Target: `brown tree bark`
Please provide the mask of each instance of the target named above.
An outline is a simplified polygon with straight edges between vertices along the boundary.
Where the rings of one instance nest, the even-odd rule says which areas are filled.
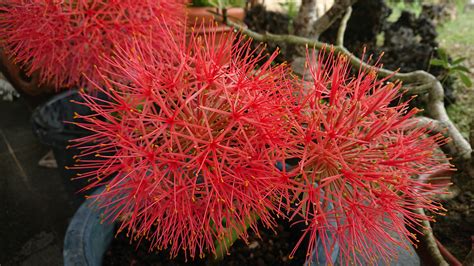
[[[295,35],[305,37],[312,39],[317,40],[322,33],[326,30],[339,18],[346,12],[347,8],[352,6],[357,0],[335,0],[334,4],[325,14],[320,17],[318,17],[316,5],[317,0],[303,0],[299,10],[298,15],[294,23]]]
[[[352,6],[358,0],[336,0],[334,4],[324,15],[319,18],[313,23],[311,31],[309,36],[316,39],[325,31],[339,18],[346,12],[347,8]]]
[[[302,0],[301,6],[300,6],[298,14],[294,22],[295,35],[299,36],[310,37],[311,30],[313,25],[318,19],[316,9],[316,0]]]

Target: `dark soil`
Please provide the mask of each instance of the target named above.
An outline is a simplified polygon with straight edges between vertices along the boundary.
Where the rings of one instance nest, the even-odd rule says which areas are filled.
[[[433,227],[434,233],[437,238],[458,260],[463,261],[471,249],[471,236],[474,236],[474,194],[468,191],[461,194],[455,198],[444,203],[444,207],[448,210],[446,216],[437,216],[437,223],[433,223]]]
[[[120,234],[113,240],[110,249],[105,253],[103,264],[104,266],[121,265],[131,265],[136,266],[141,265],[166,266],[189,265],[226,265],[235,266],[254,265],[258,266],[267,265],[303,265],[305,261],[306,247],[302,246],[291,260],[288,257],[295,245],[301,235],[296,226],[291,227],[289,223],[285,221],[280,221],[279,226],[275,229],[276,233],[268,229],[261,228],[260,233],[261,238],[259,238],[253,233],[249,233],[249,246],[239,239],[229,250],[230,255],[227,255],[222,262],[217,262],[204,259],[196,259],[192,261],[185,262],[183,256],[179,256],[173,260],[169,259],[169,253],[165,251],[158,253],[148,253],[148,243],[143,242],[137,248],[135,244],[130,244],[129,240],[124,234]]]
[[[244,23],[253,31],[264,34],[264,33],[268,32],[276,34],[289,34],[290,32],[291,18],[287,15],[279,12],[269,11],[262,5],[258,4],[246,12]],[[271,54],[278,50],[280,51],[274,62],[278,63],[282,63],[290,60],[293,49],[290,49],[290,46],[285,44],[267,43],[264,48],[268,54]],[[261,43],[253,40],[252,45],[253,48],[262,47]]]

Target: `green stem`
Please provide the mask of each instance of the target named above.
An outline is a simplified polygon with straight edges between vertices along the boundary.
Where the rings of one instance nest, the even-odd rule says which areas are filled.
[[[217,262],[222,260],[227,253],[229,247],[231,247],[241,234],[243,232],[247,231],[251,224],[252,224],[259,220],[259,216],[255,215],[251,215],[251,216],[246,218],[245,223],[245,225],[239,227],[237,230],[233,228],[229,228],[225,233],[224,231],[224,237],[221,239],[216,239],[215,242],[216,251],[214,261]]]

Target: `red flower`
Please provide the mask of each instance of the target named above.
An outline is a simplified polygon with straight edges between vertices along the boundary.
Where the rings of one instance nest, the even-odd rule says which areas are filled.
[[[116,57],[109,60],[109,68],[103,70],[106,90],[98,85],[97,90],[106,95],[106,101],[95,95],[82,94],[85,104],[98,114],[88,116],[80,115],[78,125],[91,131],[92,135],[76,141],[83,149],[78,168],[89,169],[80,177],[92,179],[88,189],[106,184],[106,189],[95,198],[105,212],[105,219],[122,221],[119,231],[125,230],[135,239],[148,238],[152,244],[151,249],[169,249],[173,257],[182,249],[185,255],[193,257],[216,251],[215,241],[236,233],[245,241],[247,234],[243,229],[248,225],[256,232],[256,216],[268,227],[274,226],[274,213],[304,222],[307,226],[295,250],[305,238],[309,238],[308,255],[314,250],[318,238],[328,259],[337,244],[340,249],[340,259],[360,264],[371,262],[378,257],[391,258],[396,245],[404,245],[403,240],[413,238],[408,229],[430,218],[413,212],[418,207],[437,213],[443,208],[430,200],[431,193],[438,193],[415,176],[450,168],[437,146],[446,141],[442,136],[414,126],[410,119],[418,111],[409,109],[407,103],[393,103],[398,96],[399,84],[388,83],[388,78],[377,80],[375,69],[362,71],[351,77],[347,58],[321,55],[318,61],[308,67],[315,82],[297,84],[284,66],[272,66],[273,54],[268,58],[249,49],[249,43],[230,35],[217,39],[214,34],[187,36],[163,29],[163,49],[152,49],[153,45],[142,42],[134,43],[117,50]],[[300,162],[291,170],[275,167],[290,157]],[[96,154],[101,160],[86,159],[89,154]],[[229,48],[227,38],[237,43]]]
[[[417,180],[417,175],[448,168],[447,160],[436,148],[447,140],[437,134],[432,135],[427,128],[415,128],[409,119],[418,111],[409,109],[406,102],[394,104],[399,92],[400,85],[388,82],[388,78],[377,80],[375,69],[366,71],[360,70],[355,76],[351,76],[347,58],[343,56],[334,57],[332,53],[328,56],[321,54],[317,62],[310,58],[311,63],[309,69],[314,82],[305,85],[298,97],[298,105],[291,111],[293,124],[291,148],[288,152],[289,156],[302,159],[297,166],[299,184],[294,187],[294,199],[293,218],[302,217],[308,227],[301,238],[309,237],[308,256],[315,247],[319,237],[328,259],[337,243],[340,248],[340,257],[347,262],[351,260],[357,264],[365,264],[380,256],[386,259],[392,257],[396,246],[403,245],[403,240],[413,238],[406,227],[413,227],[430,218],[414,213],[415,208],[424,208],[436,213],[443,209],[439,205],[431,201],[429,186]]]
[[[121,50],[114,63],[115,75],[132,82],[118,82],[106,80],[108,90],[96,88],[108,96],[109,100],[102,100],[94,96],[82,94],[87,106],[96,111],[98,115],[77,117],[84,120],[79,125],[95,133],[78,141],[79,145],[85,145],[82,157],[95,152],[102,160],[81,160],[79,168],[91,169],[81,177],[94,179],[89,189],[106,183],[106,190],[96,197],[103,208],[107,219],[125,218],[119,230],[127,230],[135,238],[146,238],[151,240],[152,248],[169,248],[173,257],[181,250],[192,257],[215,251],[214,241],[230,235],[234,229],[244,240],[248,234],[243,229],[247,223],[256,231],[256,216],[267,226],[273,226],[272,212],[277,211],[274,199],[279,196],[287,181],[283,173],[276,168],[278,158],[275,146],[284,144],[278,137],[284,130],[282,119],[284,109],[279,102],[288,91],[285,76],[286,70],[284,66],[272,67],[271,62],[275,56],[254,55],[249,48],[250,42],[236,39],[232,33],[217,40],[213,33],[198,37],[193,35],[185,45],[185,36],[166,35],[168,50],[151,50],[134,47]],[[229,42],[226,38],[237,43],[230,48],[226,46]]]
[[[114,53],[116,45],[123,45],[134,38],[144,42],[155,41],[155,48],[160,48],[163,34],[157,25],[164,22],[170,29],[183,22],[185,16],[183,1],[153,0],[115,0],[111,1],[83,0],[64,1],[52,0],[8,0],[0,5],[0,32],[3,37],[3,45],[15,61],[24,67],[29,75],[38,70],[40,81],[44,83],[51,83],[59,89],[74,86],[89,86],[82,75],[84,74],[91,80],[96,82],[101,81],[94,68],[102,64],[102,58],[110,58]]]

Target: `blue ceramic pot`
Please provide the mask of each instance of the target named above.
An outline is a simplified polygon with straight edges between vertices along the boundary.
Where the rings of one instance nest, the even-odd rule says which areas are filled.
[[[98,266],[102,265],[102,259],[110,244],[113,238],[115,226],[114,224],[101,223],[101,213],[98,211],[86,201],[80,207],[73,217],[68,227],[65,238],[63,251],[64,265],[67,266]],[[99,189],[94,194],[99,193],[103,189]]]
[[[65,238],[63,254],[65,266],[98,266],[102,265],[102,259],[110,244],[113,238],[115,226],[114,224],[101,223],[101,212],[96,210],[93,205],[86,201],[80,207],[72,219],[68,227]],[[318,243],[318,249],[314,250],[310,259],[311,263],[308,262],[304,265],[346,265],[338,261],[339,251],[339,246],[336,246],[330,258],[326,258],[321,243]],[[397,260],[391,262],[389,265],[396,266],[416,266],[420,265],[420,260],[413,249],[407,250],[397,246]],[[385,261],[380,260],[373,265],[387,265]],[[102,189],[98,189],[94,194],[100,193]]]

